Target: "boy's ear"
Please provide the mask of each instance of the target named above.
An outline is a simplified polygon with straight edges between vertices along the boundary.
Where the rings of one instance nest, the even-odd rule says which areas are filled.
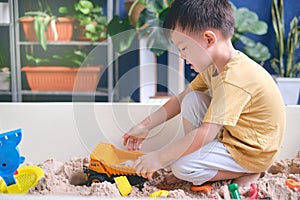
[[[204,35],[204,37],[207,43],[207,47],[210,47],[215,44],[216,40],[216,36],[214,32],[209,30],[206,30],[203,35]]]

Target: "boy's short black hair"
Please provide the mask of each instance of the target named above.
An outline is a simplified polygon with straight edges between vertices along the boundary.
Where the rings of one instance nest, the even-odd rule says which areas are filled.
[[[195,32],[199,32],[207,28],[213,28],[221,31],[225,37],[232,37],[234,30],[234,22],[235,24],[234,13],[231,4],[226,0],[175,0],[172,4],[170,9],[167,14],[164,21],[163,28],[165,28],[165,32],[169,37],[170,31],[167,30],[174,30],[176,27],[181,29],[182,31]]]

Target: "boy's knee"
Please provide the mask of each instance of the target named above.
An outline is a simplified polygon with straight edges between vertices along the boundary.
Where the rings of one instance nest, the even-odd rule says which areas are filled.
[[[171,169],[174,176],[182,180],[193,183],[195,185],[200,185],[208,181],[217,174],[217,170],[200,168],[187,165],[187,160],[182,160],[180,159],[171,165]]]
[[[185,162],[178,160],[180,161],[177,161],[171,165],[171,168],[173,175],[182,180],[190,182],[194,182],[194,179],[197,177],[195,173],[194,174],[195,170],[189,169],[187,167]],[[201,170],[200,168],[199,170]]]
[[[199,127],[200,126],[209,106],[211,99],[208,95],[202,92],[196,91],[192,91],[185,95],[185,96],[181,104],[181,109],[182,117],[189,121],[192,124],[197,127]]]
[[[179,160],[176,161],[176,162],[171,165],[171,168],[172,172],[174,175],[175,176],[180,179],[185,180],[186,178],[186,174],[188,174],[184,171],[186,171],[184,165],[185,167],[184,163]]]
[[[196,170],[187,164],[187,160],[182,158],[175,161],[171,166],[172,173],[178,178],[187,181],[191,181],[195,175],[193,172]]]

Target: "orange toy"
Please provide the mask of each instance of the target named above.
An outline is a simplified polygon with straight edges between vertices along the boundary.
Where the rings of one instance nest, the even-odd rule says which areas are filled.
[[[193,185],[189,188],[193,191],[204,191],[206,194],[211,193],[212,189],[212,186],[208,184],[204,185],[198,186],[195,185]]]
[[[298,182],[292,179],[287,179],[285,182],[288,187],[292,189],[296,188],[299,189],[300,189],[300,182]]]

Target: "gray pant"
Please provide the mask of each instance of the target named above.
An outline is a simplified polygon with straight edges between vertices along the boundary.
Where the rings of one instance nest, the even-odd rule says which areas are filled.
[[[231,156],[224,145],[217,138],[211,142],[194,152],[188,155],[182,157],[176,160],[171,166],[172,171],[174,175],[178,178],[191,182],[195,185],[200,185],[208,181],[214,177],[219,170],[225,171],[238,172],[249,173],[249,171],[245,169],[236,162]],[[196,127],[200,126],[210,103],[210,97],[202,92],[193,91],[186,95],[183,100],[181,106],[181,113],[183,118]]]

